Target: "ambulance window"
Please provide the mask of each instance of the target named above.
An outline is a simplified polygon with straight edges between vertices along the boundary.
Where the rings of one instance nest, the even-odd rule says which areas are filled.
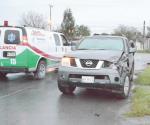
[[[56,46],[60,46],[61,45],[60,42],[59,36],[56,34],[54,34],[54,38],[55,40]]]
[[[5,31],[4,42],[7,44],[19,44],[20,42],[20,32],[16,30],[7,30]]]
[[[61,34],[62,41],[64,46],[68,46],[68,43],[66,38],[62,35]]]

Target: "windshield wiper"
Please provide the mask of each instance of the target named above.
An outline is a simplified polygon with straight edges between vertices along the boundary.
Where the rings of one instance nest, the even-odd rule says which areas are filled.
[[[90,50],[86,48],[82,48],[80,49],[76,49],[79,50]]]
[[[107,49],[94,49],[97,50],[109,50]]]
[[[90,48],[92,49],[88,48],[89,49],[85,48],[80,48],[82,49],[76,49],[79,50],[109,50],[107,49],[94,49]]]

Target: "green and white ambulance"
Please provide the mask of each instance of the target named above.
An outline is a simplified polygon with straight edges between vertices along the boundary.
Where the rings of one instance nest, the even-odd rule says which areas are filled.
[[[34,74],[35,79],[41,79],[45,77],[46,71],[50,68],[58,68],[61,58],[63,54],[69,51],[71,51],[71,47],[68,42],[64,35],[62,33],[46,31],[45,30],[28,27],[19,27],[9,26],[5,25],[7,26],[0,26],[0,78],[4,77],[9,73],[16,73],[23,72],[28,73],[33,72]]]

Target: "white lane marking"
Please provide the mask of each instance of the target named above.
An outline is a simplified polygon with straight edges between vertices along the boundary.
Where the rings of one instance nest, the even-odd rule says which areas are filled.
[[[27,89],[30,89],[32,87],[26,87],[28,88],[21,89],[11,93],[9,93],[3,96],[0,96],[0,99],[2,99],[12,96],[16,95],[22,92]]]

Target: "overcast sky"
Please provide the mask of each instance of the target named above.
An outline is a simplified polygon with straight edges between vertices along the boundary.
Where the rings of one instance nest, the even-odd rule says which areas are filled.
[[[114,30],[113,29],[122,24],[124,25],[133,26],[137,27],[140,30],[142,30],[144,20],[146,21],[146,25],[150,25],[150,0],[1,0],[0,7],[0,24],[2,25],[4,20],[8,20],[10,25],[18,25],[21,17],[22,13],[30,11],[35,11],[44,15],[47,20],[49,20],[49,8],[48,4],[53,4],[52,13],[53,28],[55,28],[59,26],[62,21],[63,15],[64,10],[67,8],[71,8],[74,17],[77,24],[81,25],[82,24],[86,25],[91,29],[92,33],[100,33],[105,32],[110,33]]]

